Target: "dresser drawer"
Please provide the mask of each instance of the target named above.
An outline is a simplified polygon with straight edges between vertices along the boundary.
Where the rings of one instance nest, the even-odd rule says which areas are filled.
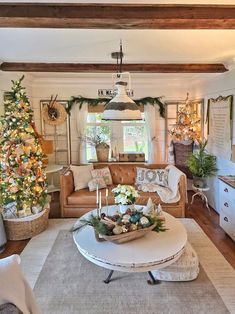
[[[220,213],[220,225],[229,236],[235,241],[235,225],[232,218],[224,213],[222,210]]]
[[[235,203],[235,189],[221,181],[220,182],[220,196],[222,201],[223,199],[224,198],[229,199]]]
[[[230,200],[229,198],[223,197],[225,198],[221,199],[220,205],[220,209],[225,213],[223,214],[229,215],[234,221],[235,223],[235,202]]]

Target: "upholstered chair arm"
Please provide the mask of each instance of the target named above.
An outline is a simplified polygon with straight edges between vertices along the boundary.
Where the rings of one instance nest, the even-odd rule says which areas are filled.
[[[74,190],[74,184],[73,175],[71,171],[69,170],[66,171],[60,174],[60,189],[61,187],[60,196],[60,200],[62,211],[62,218],[63,216],[63,206],[66,205],[67,205],[67,199],[69,195],[71,195]]]

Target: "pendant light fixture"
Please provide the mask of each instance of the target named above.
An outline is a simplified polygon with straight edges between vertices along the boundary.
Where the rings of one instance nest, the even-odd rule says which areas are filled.
[[[117,72],[116,76],[117,80],[115,86],[117,92],[113,99],[105,106],[104,111],[102,116],[102,120],[114,120],[118,121],[133,120],[142,120],[141,113],[137,105],[127,94],[127,82],[123,81],[122,78],[123,73],[122,70],[122,61],[123,55],[122,48],[122,44],[120,41],[120,51],[112,53],[112,57],[117,59]],[[125,73],[129,75],[129,86],[130,84],[130,77],[129,73]]]

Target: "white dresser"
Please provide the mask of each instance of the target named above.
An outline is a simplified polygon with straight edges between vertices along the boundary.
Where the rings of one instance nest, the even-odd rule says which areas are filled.
[[[219,181],[219,193],[220,215],[220,225],[229,236],[235,241],[235,185],[234,187],[228,183],[226,183],[226,179],[223,178],[230,178],[228,177],[221,177]]]

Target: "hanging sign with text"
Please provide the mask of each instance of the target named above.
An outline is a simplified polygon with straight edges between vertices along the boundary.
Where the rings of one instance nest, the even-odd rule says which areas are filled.
[[[219,96],[218,98],[214,99],[212,98],[208,100],[207,116],[208,128],[208,151],[218,157],[231,160],[232,148],[232,110],[233,96],[231,95],[226,97]]]

